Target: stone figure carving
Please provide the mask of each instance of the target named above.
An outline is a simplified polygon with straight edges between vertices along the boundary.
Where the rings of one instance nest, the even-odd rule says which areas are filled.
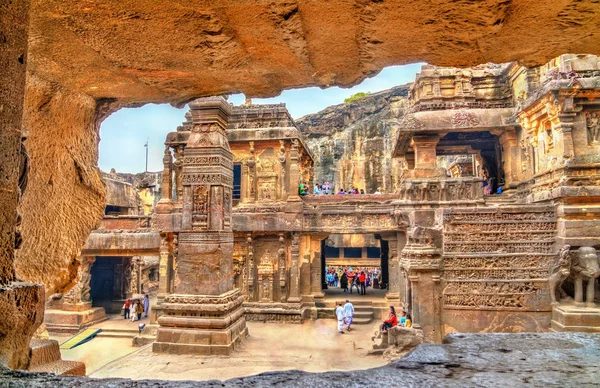
[[[466,127],[473,127],[479,125],[479,118],[471,112],[465,111],[457,111],[452,118],[452,126],[461,128]]]
[[[586,123],[588,138],[588,144],[592,145],[593,144],[597,144],[600,140],[600,115],[596,112],[586,112]]]
[[[571,264],[570,249],[570,245],[565,245],[560,251],[558,261],[552,270],[549,279],[549,283],[551,299],[551,303],[554,305],[567,296],[562,289],[562,284],[568,277],[570,273]]]
[[[580,304],[583,303],[583,280],[587,281],[586,294],[585,302],[589,305],[594,305],[594,281],[600,274],[600,267],[598,261],[598,257],[595,248],[591,247],[581,247],[577,250],[577,254],[572,258],[571,273],[575,286],[575,293],[574,298],[576,303]]]
[[[262,298],[264,300],[270,300],[271,298],[270,282],[264,282],[262,285],[262,289],[263,293]]]

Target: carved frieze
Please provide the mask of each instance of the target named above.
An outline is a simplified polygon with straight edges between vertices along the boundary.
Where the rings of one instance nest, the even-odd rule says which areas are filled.
[[[451,120],[453,128],[459,128],[476,127],[479,123],[479,117],[473,113],[465,110],[460,110],[455,112]]]

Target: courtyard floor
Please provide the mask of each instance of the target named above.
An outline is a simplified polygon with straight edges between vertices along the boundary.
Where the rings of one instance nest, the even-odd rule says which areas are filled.
[[[248,322],[249,336],[240,348],[229,357],[156,354],[152,352],[151,345],[140,348],[131,347],[131,339],[98,337],[74,349],[61,351],[64,359],[85,361],[87,367],[88,375],[92,377],[121,377],[135,379],[203,380],[222,380],[253,375],[264,372],[295,369],[313,372],[365,369],[384,365],[386,363],[381,355],[367,355],[367,351],[371,348],[371,336],[376,322],[366,325],[355,325],[353,331],[338,335],[336,329],[336,322],[332,319],[322,319],[301,324],[285,324]],[[125,320],[112,319],[106,323],[113,327],[117,325],[130,326]]]

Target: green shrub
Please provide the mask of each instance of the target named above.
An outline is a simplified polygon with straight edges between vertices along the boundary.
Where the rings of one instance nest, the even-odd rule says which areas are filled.
[[[344,102],[347,103],[361,99],[370,95],[370,92],[359,92],[345,99]]]

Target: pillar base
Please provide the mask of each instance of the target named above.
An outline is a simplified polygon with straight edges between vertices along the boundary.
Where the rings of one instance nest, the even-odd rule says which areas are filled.
[[[158,318],[159,327],[156,341],[153,345],[153,351],[157,353],[213,355],[230,355],[238,344],[248,335],[243,307],[244,297],[238,289],[217,296],[209,295],[187,295],[177,294],[169,295],[161,305],[164,314]]]

